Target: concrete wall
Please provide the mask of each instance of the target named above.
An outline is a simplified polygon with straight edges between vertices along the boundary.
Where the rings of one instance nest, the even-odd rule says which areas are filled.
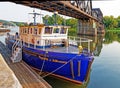
[[[0,88],[22,88],[22,87],[18,80],[13,72],[6,63],[1,54],[0,55]]]

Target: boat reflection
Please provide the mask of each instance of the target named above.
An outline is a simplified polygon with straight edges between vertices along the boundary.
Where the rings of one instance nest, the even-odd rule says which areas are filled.
[[[88,82],[86,82],[83,84],[82,85],[73,83],[62,79],[56,78],[58,77],[49,76],[45,78],[44,79],[54,88],[87,88],[87,86],[90,80],[90,75],[89,73],[89,77],[87,81]]]

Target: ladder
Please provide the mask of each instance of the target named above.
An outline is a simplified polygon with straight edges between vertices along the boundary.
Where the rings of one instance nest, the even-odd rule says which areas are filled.
[[[22,59],[22,43],[20,39],[16,39],[16,40],[12,47],[12,53],[11,60],[13,63],[18,62],[20,62]]]

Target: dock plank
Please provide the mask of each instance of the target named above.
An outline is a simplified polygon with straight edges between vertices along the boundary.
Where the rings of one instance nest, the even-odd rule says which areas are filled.
[[[8,65],[14,73],[23,87],[24,88],[53,88],[43,79],[41,78],[43,77],[41,77],[28,65],[23,61],[15,63],[12,63],[11,59],[10,61],[11,52],[0,40],[0,52],[3,57]]]

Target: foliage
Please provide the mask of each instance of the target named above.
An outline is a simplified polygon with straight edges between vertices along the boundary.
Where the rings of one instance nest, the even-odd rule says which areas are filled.
[[[47,15],[43,17],[43,20],[44,24],[49,25],[54,25],[56,23],[59,25],[65,25],[70,26],[69,30],[68,31],[68,35],[73,36],[75,36],[77,31],[76,32],[77,28],[77,19],[72,18],[68,19],[64,19],[64,18],[58,15],[56,15],[56,21],[58,22],[55,22],[55,15],[49,16]]]
[[[104,16],[103,21],[104,24],[106,29],[109,30],[113,30],[117,28],[117,29],[120,28],[120,16],[119,16],[116,18],[115,18],[112,16]]]
[[[120,16],[117,17],[118,27],[120,27]]]
[[[2,21],[3,25],[16,26],[16,25],[19,26],[23,26],[28,24],[24,22],[20,22],[10,21],[4,20],[0,20],[1,23]]]
[[[54,25],[56,23],[59,25],[63,25],[64,23],[64,18],[58,15],[56,15],[56,22],[55,19],[55,15],[49,16],[47,15],[43,17],[43,22],[47,25]]]
[[[9,21],[3,20],[0,20],[1,23],[2,21],[3,25],[15,26]]]
[[[10,21],[12,22],[18,26],[26,26],[27,24],[28,23],[22,22],[16,22]]]
[[[67,19],[66,21],[66,25],[71,26],[71,28],[77,28],[77,19],[71,18],[73,19]]]
[[[76,28],[69,28],[68,33],[69,36],[76,36],[77,35]]]

